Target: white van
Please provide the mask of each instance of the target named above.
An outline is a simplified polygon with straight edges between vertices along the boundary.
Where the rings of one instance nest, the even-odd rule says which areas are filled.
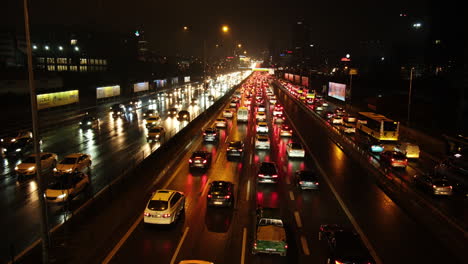
[[[407,158],[418,159],[420,154],[420,150],[419,146],[413,143],[405,142],[401,142],[395,146],[395,150],[399,151],[405,154]]]
[[[246,107],[240,107],[237,112],[237,121],[240,122],[248,122],[249,111],[248,110]]]

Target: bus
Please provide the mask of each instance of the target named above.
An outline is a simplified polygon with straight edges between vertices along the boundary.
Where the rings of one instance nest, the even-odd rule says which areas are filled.
[[[359,112],[358,122],[356,126],[359,130],[380,141],[397,141],[399,136],[399,122],[390,119],[382,115],[371,112]]]

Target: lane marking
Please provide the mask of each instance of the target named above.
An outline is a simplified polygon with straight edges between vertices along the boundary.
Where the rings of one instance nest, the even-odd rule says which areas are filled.
[[[252,164],[253,154],[252,152],[250,156],[249,164]]]
[[[298,228],[302,228],[302,224],[300,216],[298,211],[295,211],[294,213],[296,224]]]
[[[242,243],[241,260],[241,264],[244,264],[245,262],[245,255],[246,245],[247,233],[247,229],[245,226],[243,229],[243,238]]]
[[[143,219],[143,215],[142,213],[136,221],[135,221],[131,227],[122,238],[118,243],[107,256],[102,263],[102,264],[106,264],[110,262],[114,256],[125,242],[131,234],[135,230],[138,225]]]
[[[294,201],[295,199],[294,195],[292,191],[289,191],[289,195],[291,200]]]
[[[183,235],[177,247],[171,260],[170,264],[174,264],[181,247],[184,241],[189,230],[189,227],[186,227]]]
[[[291,184],[290,180],[288,176],[286,176],[286,184],[289,185]]]
[[[306,256],[310,255],[310,253],[307,241],[304,235],[301,235],[301,238],[300,238],[303,251]]]
[[[250,191],[250,178],[247,183],[247,188],[246,197],[246,201],[249,201]]]

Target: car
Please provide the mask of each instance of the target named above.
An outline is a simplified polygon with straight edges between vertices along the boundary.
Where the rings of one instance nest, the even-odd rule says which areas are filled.
[[[414,143],[406,142],[400,142],[395,146],[395,150],[404,153],[408,159],[418,159],[420,155],[420,149],[418,145]]]
[[[340,116],[336,115],[332,117],[331,117],[329,121],[331,122],[329,123],[336,124],[343,124],[343,118]]]
[[[270,149],[270,141],[268,136],[266,135],[256,135],[255,144],[255,149]]]
[[[15,167],[15,171],[18,176],[27,176],[36,174],[36,154],[32,154],[28,156],[22,161],[22,162]],[[53,170],[53,168],[55,168],[58,159],[57,154],[48,152],[41,152],[39,155],[41,162],[41,167],[42,173],[48,172]]]
[[[209,184],[209,189],[207,195],[207,206],[215,206],[232,207],[234,204],[234,195],[233,197],[234,190],[234,186],[232,182],[226,181],[214,181]]]
[[[296,142],[291,142],[293,143],[288,143],[286,148],[287,156],[290,158],[304,158],[305,156],[305,151],[300,143]]]
[[[334,113],[335,115],[344,116],[346,112],[344,108],[341,107],[337,107],[334,111]]]
[[[350,123],[356,123],[357,119],[355,116],[348,114],[344,116],[343,119],[345,122]]]
[[[177,119],[180,121],[190,121],[190,112],[186,110],[182,110],[178,112]]]
[[[263,104],[259,104],[257,107],[257,111],[260,112],[265,112],[266,110],[266,106]]]
[[[241,141],[232,141],[228,143],[227,152],[227,157],[233,156],[237,156],[239,157],[243,155],[244,147],[244,143]]]
[[[126,113],[136,113],[137,108],[134,104],[130,103],[129,103],[124,106],[126,110]]]
[[[276,96],[270,96],[269,100],[270,104],[276,104],[277,102]]]
[[[207,169],[211,166],[212,158],[211,153],[207,151],[198,150],[198,151],[193,152],[190,158],[189,159],[189,168],[198,168]]]
[[[218,140],[219,138],[219,133],[218,129],[211,127],[210,127],[203,130],[203,140],[207,142],[214,142]]]
[[[268,124],[265,122],[258,122],[257,126],[256,127],[256,132],[259,133],[268,133],[269,129],[268,128]]]
[[[462,194],[463,196],[468,197],[468,183],[467,179],[468,171],[468,159],[465,153],[461,153],[457,152],[449,156],[443,160],[434,167],[434,171],[438,174],[443,176],[450,180],[453,185],[453,191]]]
[[[237,112],[237,122],[248,122],[249,116],[249,111],[247,107],[239,107],[238,111]]]
[[[157,111],[158,110],[151,109],[146,111],[143,114],[142,113],[143,117],[147,119],[147,118],[152,117],[158,116],[159,118],[159,115]]]
[[[45,197],[47,202],[52,203],[61,203],[66,202],[71,200],[82,192],[89,186],[90,182],[89,176],[87,174],[80,172],[74,172],[70,173],[63,173],[53,177],[51,181],[48,185],[45,191]]]
[[[319,189],[319,185],[318,176],[316,172],[311,170],[300,170],[295,172],[295,178],[297,186],[302,190],[308,189],[312,189],[315,190]]]
[[[324,109],[323,105],[321,104],[315,104],[315,110],[318,111],[323,111]]]
[[[22,156],[27,153],[28,153],[34,149],[34,143],[32,138],[25,137],[23,138],[16,139],[13,142],[9,141],[1,145],[0,149],[0,153],[2,156],[9,157],[17,157]]]
[[[350,263],[375,264],[374,260],[358,235],[354,231],[346,229],[336,224],[321,224],[319,231],[319,240],[326,242],[330,253],[328,258],[327,263]]]
[[[232,108],[237,108],[238,104],[237,101],[233,100],[231,100],[230,104],[229,102],[229,107]]]
[[[256,120],[259,121],[265,121],[267,117],[266,116],[265,112],[257,112],[256,115]]]
[[[260,183],[276,183],[278,179],[278,171],[275,163],[271,162],[261,162],[259,168],[257,172],[257,182]]]
[[[230,109],[225,109],[223,112],[222,116],[225,118],[233,118],[233,111]]]
[[[436,174],[431,174],[427,173],[429,174],[417,174],[413,176],[414,182],[417,185],[434,195],[440,195],[449,196],[453,194],[453,187],[452,185],[447,178],[441,176]]]
[[[165,128],[161,126],[155,126],[148,129],[147,139],[148,143],[150,141],[160,141],[164,140],[166,132]]]
[[[408,166],[408,161],[405,155],[406,154],[400,153],[402,152],[396,151],[387,150],[380,153],[380,160],[383,165],[388,165],[395,168],[397,167],[402,168],[406,168],[407,164]]]
[[[174,190],[161,189],[156,191],[152,196],[148,202],[144,211],[144,215],[143,219],[144,223],[149,224],[161,224],[166,225],[174,223],[183,213],[185,208],[185,197],[184,193]]]
[[[123,104],[119,103],[115,103],[117,104],[113,104],[110,108],[112,117],[116,118],[121,116],[125,114],[127,111],[126,107]]]
[[[273,121],[275,124],[279,124],[284,123],[286,118],[285,117],[283,114],[279,114],[281,115],[276,115],[273,117]]]
[[[227,122],[226,118],[217,118],[215,121],[215,127],[220,128],[226,128],[227,126]]]
[[[130,101],[129,104],[129,105],[133,106],[133,110],[134,108],[135,110],[139,108],[141,108],[142,104],[142,101],[139,99],[134,99]]]
[[[147,128],[151,128],[151,127],[159,125],[161,123],[161,119],[159,115],[155,116],[149,117],[144,120],[145,125]]]
[[[283,106],[279,105],[281,104],[276,103],[274,107],[273,114],[273,116],[281,114],[283,114]]]
[[[285,124],[283,124],[280,129],[280,133],[279,131],[280,137],[292,137],[292,135],[293,131],[289,125]]]
[[[345,123],[343,123],[340,127],[339,125],[339,129],[343,132],[347,134],[351,134],[356,132],[356,127],[351,124]]]
[[[307,98],[305,102],[307,105],[313,105],[314,103],[314,99],[310,98]]]
[[[178,111],[179,110],[175,107],[171,107],[173,108],[169,108],[167,114],[168,112],[168,116],[173,117],[177,115]]]
[[[56,168],[54,168],[54,172],[59,173],[67,173],[83,171],[87,168],[89,170],[92,164],[91,156],[89,154],[81,153],[75,153],[65,156],[64,158],[61,162],[57,164]]]
[[[80,128],[84,129],[91,128],[99,128],[100,124],[100,120],[94,116],[88,115],[87,115],[83,117],[83,118],[79,123]]]
[[[155,104],[157,101],[157,99],[155,98],[149,98],[148,100],[148,104]]]
[[[332,113],[334,112],[328,111],[325,113],[324,114],[324,115],[326,118],[327,119],[333,118],[332,117],[336,114]]]
[[[11,134],[5,137],[0,139],[0,142],[3,144],[8,143],[12,143],[22,138],[28,138],[32,139],[33,137],[33,136],[32,132],[25,130],[15,133]]]

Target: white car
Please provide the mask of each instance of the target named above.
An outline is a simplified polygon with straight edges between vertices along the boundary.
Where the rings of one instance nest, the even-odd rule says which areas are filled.
[[[305,156],[305,151],[300,143],[299,143],[293,142],[295,143],[289,143],[286,148],[287,156],[291,158],[296,157],[300,158],[304,158]]]
[[[19,164],[15,167],[15,169],[16,173],[20,176],[25,175],[32,175],[36,174],[36,162],[35,160],[36,154],[31,154]],[[40,155],[41,163],[41,167],[42,173],[50,171],[56,166],[58,158],[57,155],[58,154],[46,152],[41,152]]]
[[[215,120],[215,127],[220,128],[226,128],[227,126],[227,120],[224,118],[219,118]]]
[[[268,133],[269,129],[268,131],[268,124],[265,122],[259,122],[256,127],[256,132],[259,133]]]
[[[146,207],[144,211],[144,223],[155,224],[171,224],[184,212],[185,206],[185,197],[183,193],[178,191],[172,190],[159,190],[154,193],[148,202]]]
[[[280,137],[292,137],[293,130],[287,125],[285,124],[283,124],[280,129]]]
[[[331,123],[334,124],[343,124],[343,118],[340,116],[335,116],[331,118]]]
[[[356,130],[355,126],[352,125],[347,123],[344,123],[341,127],[340,125],[340,130],[344,132],[344,133],[351,134],[356,132]]]
[[[266,109],[265,105],[261,104],[259,105],[258,106],[257,111],[260,112],[265,112],[266,110]]]
[[[257,112],[256,116],[256,120],[259,121],[266,121],[266,116],[265,112]]]
[[[62,174],[58,176],[54,176],[52,181],[49,184],[45,192],[46,201],[52,203],[59,203],[68,201],[72,199],[85,189],[90,183],[89,176],[83,173],[79,172],[77,173],[68,173]]]
[[[329,106],[328,102],[324,101],[322,101],[322,106],[327,107],[325,106]]]
[[[257,135],[255,141],[255,148],[258,149],[270,149],[270,141],[268,136],[266,135]]]
[[[90,169],[92,163],[90,155],[82,153],[74,153],[66,156],[54,169],[55,172],[68,172],[66,173],[74,172],[83,171],[86,169]]]
[[[233,112],[229,109],[225,109],[223,112],[223,117],[226,118],[233,118]]]
[[[351,115],[348,115],[344,117],[344,121],[350,123],[355,123],[357,121],[356,117]]]

